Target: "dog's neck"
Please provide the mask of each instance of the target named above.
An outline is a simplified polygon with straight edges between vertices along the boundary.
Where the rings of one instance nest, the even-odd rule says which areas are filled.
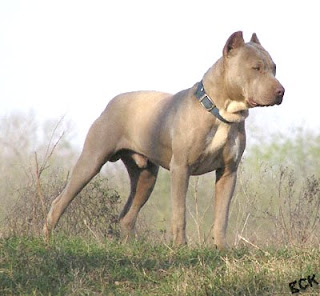
[[[225,88],[223,59],[221,58],[206,72],[203,78],[203,85],[206,92],[211,99],[217,107],[221,116],[227,121],[231,123],[240,122],[244,121],[248,116],[249,113],[247,104],[245,103],[244,99],[239,101],[233,100],[229,97],[227,93]]]

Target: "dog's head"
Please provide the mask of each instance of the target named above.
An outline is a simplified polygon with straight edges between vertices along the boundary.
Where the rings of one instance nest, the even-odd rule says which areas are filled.
[[[249,43],[245,43],[243,37],[242,32],[236,32],[230,36],[225,45],[223,51],[224,79],[225,90],[228,96],[231,100],[243,103],[249,108],[261,106],[270,106],[282,103],[283,98],[285,89],[275,77],[276,73],[276,66],[268,52],[262,47],[255,33],[253,34]]]

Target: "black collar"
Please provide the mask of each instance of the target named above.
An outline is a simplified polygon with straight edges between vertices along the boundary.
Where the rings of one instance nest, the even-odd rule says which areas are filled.
[[[225,123],[229,124],[232,122],[230,122],[225,119],[220,115],[219,110],[216,106],[212,100],[206,93],[204,89],[203,83],[201,80],[198,84],[197,91],[196,89],[195,95],[196,97],[204,108],[209,112],[219,119],[221,121]]]

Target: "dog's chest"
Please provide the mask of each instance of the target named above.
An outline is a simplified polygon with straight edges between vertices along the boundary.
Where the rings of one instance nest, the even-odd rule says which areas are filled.
[[[206,136],[200,153],[199,154],[198,158],[191,167],[192,174],[201,174],[212,171],[224,166],[228,163],[235,163],[239,161],[241,157],[241,139],[238,130],[231,127],[227,125],[222,125],[215,129],[211,129]]]

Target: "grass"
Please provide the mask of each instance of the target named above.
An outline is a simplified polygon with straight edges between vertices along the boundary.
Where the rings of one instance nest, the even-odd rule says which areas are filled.
[[[313,248],[303,249],[291,248],[255,250],[246,248],[242,248],[223,252],[208,248],[193,248],[187,247],[173,248],[163,243],[152,244],[144,241],[135,241],[129,244],[121,244],[117,241],[92,241],[76,238],[68,238],[60,236],[56,236],[48,246],[41,238],[13,237],[0,240],[0,295],[290,295],[289,282],[311,275],[316,274],[315,280],[320,281],[319,248]],[[320,291],[319,287],[309,287],[308,292],[317,295]]]

